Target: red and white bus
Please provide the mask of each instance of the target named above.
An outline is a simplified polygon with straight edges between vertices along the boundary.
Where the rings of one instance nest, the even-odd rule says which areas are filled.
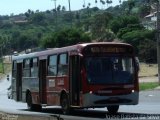
[[[60,48],[55,48],[48,50],[20,55],[14,56],[12,64],[12,97],[17,101],[21,101],[27,103],[29,109],[34,110],[39,110],[44,106],[49,106],[58,105],[62,107],[64,113],[68,113],[71,108],[91,108],[106,107],[110,113],[115,113],[119,110],[119,105],[134,105],[138,104],[139,95],[138,74],[138,66],[135,57],[134,51],[132,46],[128,44],[123,43],[105,42],[100,43],[93,43],[77,44],[77,45]]]

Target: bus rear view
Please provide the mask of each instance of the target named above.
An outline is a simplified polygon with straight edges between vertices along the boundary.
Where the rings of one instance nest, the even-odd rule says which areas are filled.
[[[111,113],[115,113],[119,110],[119,105],[134,105],[138,104],[139,95],[138,76],[138,66],[136,63],[133,47],[127,44],[101,44],[93,45],[95,44],[86,46],[87,47],[83,49],[83,70],[82,85],[86,84],[83,88],[83,106],[86,107],[107,107],[108,111]]]

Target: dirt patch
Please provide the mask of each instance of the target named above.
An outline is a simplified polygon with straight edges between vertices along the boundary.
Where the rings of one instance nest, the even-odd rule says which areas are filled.
[[[152,64],[140,63],[140,67],[139,76],[140,78],[145,77],[158,77],[158,65],[156,64]]]
[[[4,79],[5,78],[7,78],[7,76],[11,71],[11,64],[9,63],[4,63],[4,73],[0,73],[0,81]]]

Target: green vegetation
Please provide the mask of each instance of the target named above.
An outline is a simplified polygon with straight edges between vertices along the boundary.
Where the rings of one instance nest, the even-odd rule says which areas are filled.
[[[156,55],[157,57],[156,48],[156,40],[154,36],[156,32],[153,30],[148,30],[142,26],[142,22],[143,18],[150,13],[150,5],[147,0],[130,0],[121,2],[121,0],[119,1],[121,4],[114,7],[109,7],[105,10],[105,4],[110,5],[112,2],[112,0],[105,2],[104,0],[100,0],[102,5],[102,9],[96,7],[90,8],[90,2],[87,7],[84,4],[82,9],[77,11],[67,11],[64,6],[59,5],[52,10],[48,10],[44,12],[28,10],[26,13],[18,15],[4,16],[0,16],[0,45],[3,48],[4,54],[15,51],[22,51],[29,48],[35,48],[37,47],[46,48],[62,47],[67,45],[71,45],[79,43],[95,41],[99,42],[103,41],[110,42],[115,40],[121,42],[125,42],[133,45],[136,51],[137,57],[138,55],[141,61],[152,63],[156,61]],[[95,2],[96,3],[97,5],[97,0]]]
[[[159,84],[157,83],[150,82],[148,83],[140,83],[139,88],[140,86],[140,91],[144,90],[148,90],[153,89],[159,86]]]
[[[73,29],[64,29],[57,32],[55,32],[52,34],[48,35],[44,37],[43,38],[41,42],[41,45],[44,47],[62,47],[76,44],[82,42],[91,42],[91,40],[89,36],[90,35],[86,35],[88,34],[82,32],[81,30],[75,29],[71,28]]]
[[[4,64],[0,63],[0,73],[3,73],[3,65]]]
[[[3,74],[7,74],[5,73],[9,74],[7,73],[11,72],[11,63],[3,63],[5,64],[0,63],[0,77],[2,73]],[[3,67],[4,67],[4,71],[3,72]],[[3,65],[4,65],[4,66],[3,66]]]

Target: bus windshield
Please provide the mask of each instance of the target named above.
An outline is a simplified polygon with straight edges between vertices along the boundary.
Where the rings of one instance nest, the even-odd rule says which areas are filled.
[[[87,73],[87,79],[90,85],[91,84],[132,84],[134,79],[134,71],[135,71],[133,63],[133,59],[130,57],[86,57],[85,60],[85,65]]]

